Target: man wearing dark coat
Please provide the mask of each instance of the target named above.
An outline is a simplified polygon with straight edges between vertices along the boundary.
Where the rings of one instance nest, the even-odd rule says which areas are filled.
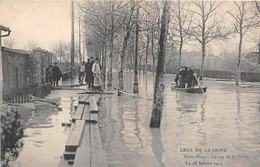
[[[62,76],[61,70],[59,68],[57,64],[57,62],[56,62],[53,67],[52,70],[52,75],[54,82],[54,87],[57,86],[59,86],[58,83],[60,79]]]
[[[85,70],[86,76],[85,80],[87,85],[88,85],[89,90],[92,89],[93,84],[92,86],[92,84],[94,79],[92,71],[92,63],[90,62],[90,58],[89,60],[88,58],[87,63],[85,63]]]
[[[185,71],[182,67],[179,73],[180,76],[181,74],[180,82],[180,86],[181,88],[185,88],[186,79],[187,71],[185,67]]]
[[[187,71],[186,76],[186,80],[187,88],[190,88],[192,86],[193,76],[194,72],[189,68],[187,66],[185,70]]]

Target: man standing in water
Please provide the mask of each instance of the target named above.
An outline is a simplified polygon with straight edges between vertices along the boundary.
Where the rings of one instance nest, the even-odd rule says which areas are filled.
[[[62,76],[61,70],[59,68],[57,63],[56,61],[52,69],[52,75],[54,82],[54,87],[57,86],[59,86],[58,83],[60,79]]]
[[[92,66],[92,62],[91,64],[90,59],[88,59],[86,64],[85,65],[85,70],[86,76],[85,80],[89,90],[91,90],[93,85],[92,84],[93,79]]]

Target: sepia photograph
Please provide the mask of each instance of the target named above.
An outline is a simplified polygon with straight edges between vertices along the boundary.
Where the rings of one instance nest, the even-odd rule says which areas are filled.
[[[254,0],[127,0],[0,0],[0,95],[1,127],[1,167],[7,167],[260,167],[260,0]]]

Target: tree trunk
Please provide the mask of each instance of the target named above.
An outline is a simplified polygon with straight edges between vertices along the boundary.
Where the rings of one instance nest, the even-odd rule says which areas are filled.
[[[154,49],[154,35],[153,26],[152,29],[152,37],[151,41],[152,45],[151,43],[152,47],[151,45],[152,49],[152,53],[153,63],[153,83],[154,85],[155,75],[155,62]]]
[[[138,17],[139,15],[139,2],[137,2],[138,4],[136,5],[138,5],[136,13],[136,40],[135,55],[135,62],[134,66],[135,64],[134,76],[133,91],[133,93],[137,93],[135,94],[139,93],[138,84],[138,76],[137,67],[138,59],[137,61],[138,55],[138,47],[139,31]],[[139,76],[140,74],[140,68],[139,70]],[[141,63],[142,62],[139,62],[139,66]]]
[[[179,48],[179,67],[181,67],[181,62],[182,54],[182,50],[183,42],[182,44],[182,39],[181,37],[181,42]]]
[[[125,54],[125,50],[127,46],[128,40],[130,36],[130,32],[131,28],[130,25],[132,16],[134,9],[134,7],[132,3],[131,5],[131,10],[126,26],[126,32],[125,32],[123,40],[121,46],[119,54],[118,65],[118,89],[123,89],[123,66],[124,66],[123,62]]]
[[[205,40],[206,42],[205,35],[205,30],[206,24],[204,10],[204,3],[202,0],[201,4],[202,2],[202,37],[201,41],[202,49],[202,59],[201,63],[200,76],[200,80],[203,80],[204,67],[204,63],[206,54],[206,50],[205,46],[206,44]]]
[[[203,44],[202,45],[202,58],[200,72],[200,80],[203,80],[204,66],[205,59],[206,53],[205,47],[205,43]]]
[[[243,36],[241,32],[243,31],[241,29],[240,34],[239,49],[239,54],[237,68],[236,84],[237,85],[239,85],[240,78],[241,76],[240,77],[241,73],[240,71],[241,69],[240,70],[241,58],[242,46],[242,42]]]
[[[178,0],[178,13],[179,27],[180,38],[181,40],[180,39],[179,54],[179,67],[181,67],[181,63],[182,53],[183,40],[182,25],[182,21],[180,7],[180,0]]]
[[[146,52],[145,65],[144,73],[147,74],[147,65],[149,50],[149,46],[150,40],[149,35],[149,31],[147,31],[147,41]]]
[[[118,83],[119,89],[123,89],[123,70],[124,66],[123,63],[125,52],[125,48],[126,50],[128,40],[130,35],[130,31],[129,29],[131,28],[127,28],[127,30],[125,34],[122,42],[120,51],[119,55],[118,64]]]
[[[258,44],[258,64],[260,64],[260,43]],[[260,41],[259,41],[260,42]]]
[[[162,17],[162,21],[160,37],[159,46],[160,47],[158,57],[158,62],[157,69],[155,86],[154,95],[153,106],[152,115],[150,123],[150,127],[160,127],[161,121],[161,117],[163,109],[164,101],[164,88],[165,64],[165,58],[167,37],[170,14],[169,10],[170,10],[171,3],[170,1],[166,1],[164,7]]]
[[[112,13],[111,16],[111,30],[110,45],[110,52],[108,60],[108,66],[107,81],[107,86],[110,87],[112,86],[112,67],[113,51],[113,45],[114,37],[113,39],[114,35],[114,17],[113,12]],[[114,8],[114,4],[112,4],[112,11],[115,9]]]
[[[102,62],[102,73],[103,85],[107,84],[106,83],[106,58],[107,60],[106,51],[106,43],[104,43],[103,50],[103,54],[102,59],[103,57]]]

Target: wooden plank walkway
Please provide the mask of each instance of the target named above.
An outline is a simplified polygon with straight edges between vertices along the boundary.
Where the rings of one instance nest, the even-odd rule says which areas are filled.
[[[90,109],[91,113],[98,113],[98,109],[96,97],[97,98],[96,96],[91,96],[90,99]]]
[[[99,129],[98,124],[91,124],[90,128],[91,148],[91,167],[106,167],[108,166],[106,157],[106,153],[104,149],[103,148]]]
[[[72,122],[75,122],[77,120],[81,120],[85,106],[84,104],[79,104],[76,110],[75,111],[74,116],[73,114]]]
[[[89,105],[85,105],[84,112],[82,118],[82,120],[86,120],[84,121],[89,122],[90,118],[90,114],[91,114],[90,110],[90,106]]]
[[[116,92],[114,91],[102,91],[104,92],[96,91],[84,91],[86,92],[81,92],[77,94],[95,94],[99,95],[104,94],[113,94]]]
[[[60,87],[52,87],[52,90],[86,90],[83,88],[78,88],[68,87],[62,86]]]
[[[79,146],[83,131],[84,130],[85,122],[84,120],[76,120],[75,124],[72,131],[71,132],[71,133],[65,146],[65,151],[69,152],[73,152],[76,151],[77,147]]]
[[[91,149],[90,142],[91,144],[90,137],[90,125],[87,123],[86,122],[83,134],[82,141],[80,146],[77,150],[76,152],[76,156],[74,162],[74,167],[91,167]]]
[[[90,99],[89,95],[82,95],[82,96],[79,100],[79,104],[89,104],[89,97]]]
[[[89,94],[87,95],[83,95],[80,100],[77,108],[72,119],[73,124],[72,125],[72,130],[70,135],[65,146],[65,150],[62,158],[60,162],[59,167],[66,167],[72,165],[76,167],[108,167],[107,163],[106,154],[105,150],[103,150],[98,123],[98,115],[99,111],[97,106],[100,96],[99,94]]]

